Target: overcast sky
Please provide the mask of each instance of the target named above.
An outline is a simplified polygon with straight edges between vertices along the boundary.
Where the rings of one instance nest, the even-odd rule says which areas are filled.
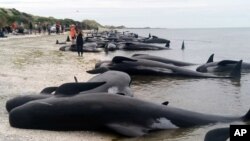
[[[56,18],[70,18],[81,21],[84,19],[93,19],[104,25],[124,25],[128,27],[152,27],[175,28],[192,28],[215,27],[250,27],[250,0],[0,0],[0,7],[8,8],[12,8],[35,15],[44,16],[52,16]]]

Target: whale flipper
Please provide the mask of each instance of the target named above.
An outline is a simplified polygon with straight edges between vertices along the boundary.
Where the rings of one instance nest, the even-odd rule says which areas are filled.
[[[229,128],[219,128],[217,129],[211,130],[208,132],[207,133],[205,136],[205,137],[204,141],[226,141],[230,136],[229,132]]]
[[[102,67],[98,68],[91,70],[86,71],[87,73],[94,74],[103,73],[109,71],[109,69],[105,67]]]
[[[55,91],[57,91],[55,90],[59,87],[47,87],[43,89],[40,93],[41,94],[51,94]]]
[[[213,62],[213,60],[214,54],[212,54],[207,61],[207,63],[209,63]]]
[[[112,62],[116,63],[120,63],[124,61],[130,61],[135,62],[138,60],[127,58],[128,57],[119,56],[115,56],[112,60]]]
[[[55,94],[56,95],[72,95],[77,94],[83,91],[87,91],[88,90],[93,89],[102,85],[106,83],[107,82],[88,82],[86,83],[67,83],[63,84],[56,89]]]
[[[145,128],[146,127],[142,127],[135,125],[123,125],[119,123],[110,123],[112,124],[108,124],[107,127],[116,132],[122,135],[130,137],[135,137],[142,136],[146,134],[147,134],[147,133],[149,129]]]
[[[147,54],[133,54],[131,57],[141,56],[144,55],[149,55]]]
[[[166,101],[161,104],[163,105],[168,105],[169,103],[169,101]]]

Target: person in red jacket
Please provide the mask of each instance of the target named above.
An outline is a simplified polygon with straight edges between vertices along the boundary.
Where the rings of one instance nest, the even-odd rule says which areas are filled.
[[[76,38],[76,32],[75,25],[72,24],[70,28],[70,34],[72,41],[72,43],[73,45]]]

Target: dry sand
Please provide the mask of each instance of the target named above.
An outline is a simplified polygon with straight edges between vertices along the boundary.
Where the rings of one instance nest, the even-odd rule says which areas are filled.
[[[23,140],[27,141],[32,140],[46,140],[50,141],[63,140],[67,141],[72,140],[94,140],[92,141],[101,140],[111,140],[111,136],[101,133],[83,131],[79,132],[61,132],[37,130],[32,130],[18,129],[10,127],[8,120],[8,114],[4,107],[7,100],[18,95],[23,95],[32,93],[37,94],[45,87],[52,86],[57,86],[66,82],[74,82],[74,76],[77,76],[78,81],[85,81],[94,76],[86,73],[85,71],[94,67],[96,61],[105,59],[104,53],[95,54],[93,53],[84,53],[84,57],[78,57],[76,52],[62,52],[58,50],[60,45],[55,44],[56,40],[62,41],[66,40],[67,34],[63,35],[36,35],[16,36],[4,39],[0,39],[0,64],[1,68],[0,73],[0,140]]]

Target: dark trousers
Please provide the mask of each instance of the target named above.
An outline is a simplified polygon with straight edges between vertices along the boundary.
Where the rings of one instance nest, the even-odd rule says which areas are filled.
[[[83,51],[83,45],[77,45],[77,49],[78,55],[79,57],[81,55],[82,57]]]

